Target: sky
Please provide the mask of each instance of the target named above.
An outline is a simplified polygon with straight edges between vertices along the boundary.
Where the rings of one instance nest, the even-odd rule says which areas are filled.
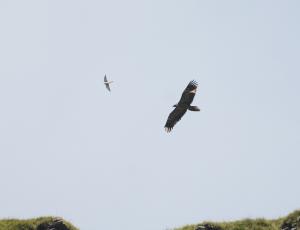
[[[300,27],[299,0],[210,1],[192,0],[187,1],[161,0],[146,1],[136,0],[123,1],[119,0],[50,0],[0,0],[0,166],[0,218],[29,218],[52,215],[64,217],[82,230],[116,229],[135,230],[162,230],[208,220],[218,221],[252,217],[278,218],[300,207],[299,163],[300,159],[300,111],[299,106],[300,90]],[[200,83],[193,104],[201,108],[200,112],[188,112],[169,135],[163,130],[166,119],[189,81],[194,79]],[[113,81],[111,94],[103,85],[103,74]]]

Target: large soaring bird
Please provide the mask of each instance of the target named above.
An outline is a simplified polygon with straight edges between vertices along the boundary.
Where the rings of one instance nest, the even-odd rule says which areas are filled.
[[[200,111],[200,109],[196,106],[191,106],[191,104],[194,98],[197,88],[198,85],[196,81],[192,80],[193,81],[190,81],[188,85],[183,92],[180,100],[177,104],[172,107],[176,107],[175,108],[170,114],[165,125],[165,128],[166,132],[171,132],[171,131],[175,125],[183,116],[186,112],[187,110],[194,111]]]
[[[108,81],[106,75],[104,77],[104,83],[106,87],[109,91],[111,91],[110,88],[109,84],[113,83],[113,81]]]

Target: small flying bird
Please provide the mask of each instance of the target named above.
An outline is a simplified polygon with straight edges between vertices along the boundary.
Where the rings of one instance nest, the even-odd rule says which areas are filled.
[[[108,90],[109,91],[111,91],[110,88],[109,84],[113,83],[113,81],[108,81],[106,75],[104,77],[104,83],[106,87]]]
[[[193,101],[197,88],[198,84],[196,81],[192,80],[193,81],[190,81],[188,85],[183,92],[181,98],[179,102],[172,107],[176,108],[169,114],[165,127],[166,132],[171,132],[171,131],[175,125],[183,116],[186,112],[187,110],[194,111],[200,111],[200,109],[196,106],[191,106],[192,101]]]

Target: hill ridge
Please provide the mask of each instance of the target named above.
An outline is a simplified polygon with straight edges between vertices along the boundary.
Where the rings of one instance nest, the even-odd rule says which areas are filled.
[[[197,224],[188,225],[181,227],[173,229],[174,230],[300,230],[300,210],[296,210],[285,217],[282,217],[275,219],[268,220],[263,218],[251,219],[248,218],[240,220],[224,222],[217,222],[205,221],[201,223]]]

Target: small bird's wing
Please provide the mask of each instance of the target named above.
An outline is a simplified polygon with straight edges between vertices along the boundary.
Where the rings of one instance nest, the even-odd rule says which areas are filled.
[[[171,131],[177,122],[182,118],[185,113],[186,113],[187,109],[182,108],[178,107],[176,107],[169,115],[167,121],[165,125],[165,128],[166,132],[171,132]]]
[[[195,81],[193,80],[191,81],[190,81],[188,85],[183,92],[180,100],[178,104],[185,105],[190,105],[192,102],[194,98],[198,85],[199,84]]]
[[[111,91],[110,88],[106,75],[104,77],[104,83],[108,91]]]
[[[107,83],[105,83],[106,88],[110,91],[111,91],[110,88],[109,84]]]

